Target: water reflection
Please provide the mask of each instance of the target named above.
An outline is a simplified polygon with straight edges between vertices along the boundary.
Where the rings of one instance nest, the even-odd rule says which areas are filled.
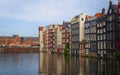
[[[40,53],[39,71],[40,75],[120,75],[120,62],[119,60],[115,60],[101,59],[88,58],[76,56],[66,56],[66,57],[62,55],[56,54]]]
[[[38,68],[39,62],[38,64],[39,60],[38,62],[39,58],[39,54],[37,53],[8,53],[4,54],[0,54],[0,75],[38,75],[38,71],[39,67]]]

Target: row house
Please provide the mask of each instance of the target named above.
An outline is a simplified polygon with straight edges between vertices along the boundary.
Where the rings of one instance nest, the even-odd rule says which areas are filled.
[[[96,40],[97,44],[97,54],[100,56],[106,56],[106,50],[107,52],[106,43],[106,39],[107,41],[106,34],[106,14],[96,19],[96,27],[97,31],[96,29],[97,34],[96,32],[97,36],[96,39],[97,37],[97,42]]]
[[[107,30],[106,28],[107,32],[107,56],[110,57],[114,57],[115,55],[116,49],[116,45],[120,43],[118,43],[116,42],[120,42],[119,39],[120,39],[118,34],[120,34],[119,31],[120,28],[116,28],[119,26],[119,15],[118,14],[120,9],[118,9],[119,4],[118,2],[118,5],[116,5],[112,4],[112,0],[111,2],[110,0],[109,7],[107,14],[106,22],[107,24],[106,23],[107,27],[106,25]]]
[[[85,47],[85,54],[96,55],[97,55],[97,32],[96,23],[97,23],[96,19],[101,16],[103,15],[105,10],[103,8],[102,13],[97,13],[93,16],[86,16],[86,18],[84,26],[85,32],[84,31],[85,39],[84,37]]]
[[[97,30],[96,26],[97,22],[96,19],[103,15],[105,13],[97,13],[93,16],[94,17],[90,19],[89,28],[89,39],[90,47],[89,54],[92,55],[97,55]],[[102,10],[102,12],[103,12],[103,11]]]
[[[90,49],[90,40],[89,31],[90,33],[89,27],[90,23],[90,19],[94,17],[92,16],[88,16],[87,14],[86,18],[85,23],[84,27],[85,25],[84,30],[85,28],[84,33],[85,37],[84,35],[85,39],[84,38],[85,45],[85,54],[88,54]]]
[[[101,56],[106,55],[106,17],[105,10],[103,7],[102,11],[102,15],[97,18],[96,19],[96,36],[97,34],[96,38],[96,42],[97,52],[98,56]]]
[[[118,11],[117,18],[116,31],[116,35],[115,33],[116,37],[115,35],[116,39],[115,38],[116,44],[115,42],[116,46],[115,46],[117,51],[120,52],[120,0],[118,0]]]
[[[71,53],[73,54],[77,54],[78,55],[84,53],[84,45],[83,41],[84,39],[84,26],[86,15],[85,13],[81,13],[81,14],[76,16],[72,18],[71,23]]]
[[[103,13],[96,13],[96,15],[92,18],[89,20],[88,17],[86,18],[85,27],[85,48],[86,54],[91,54],[91,53],[99,56],[106,57],[115,57],[116,50],[119,51],[120,49],[120,29],[119,25],[120,27],[119,22],[119,3],[118,1],[118,5],[116,5],[112,4],[112,1],[110,0],[109,3],[109,8],[107,13],[105,15],[105,10],[103,7],[102,12]]]

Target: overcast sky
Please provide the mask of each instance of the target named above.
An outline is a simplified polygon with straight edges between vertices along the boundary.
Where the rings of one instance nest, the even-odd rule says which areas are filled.
[[[12,36],[13,34],[17,34],[21,36],[38,36],[38,28],[39,26],[43,26],[51,24],[62,24],[63,20],[66,21],[70,21],[72,17],[73,17],[83,12],[87,13],[88,15],[92,15],[92,16],[97,12],[101,12],[101,9],[104,8],[105,8],[107,12],[107,10],[109,5],[109,0],[0,0],[0,36],[6,35],[7,36]],[[117,0],[113,0],[113,4],[117,4]]]

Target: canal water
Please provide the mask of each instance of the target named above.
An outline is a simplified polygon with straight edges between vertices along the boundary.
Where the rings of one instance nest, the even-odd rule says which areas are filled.
[[[37,53],[16,53],[16,54],[9,53],[7,54],[0,54],[0,75],[120,75],[120,60],[115,60],[101,59],[89,58],[74,56],[66,56],[58,54],[52,54],[44,53],[40,53],[40,55]]]

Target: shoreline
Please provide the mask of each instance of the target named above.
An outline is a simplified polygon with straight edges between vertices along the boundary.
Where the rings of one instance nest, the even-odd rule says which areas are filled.
[[[75,55],[69,54],[67,55],[73,56],[77,56],[89,58],[101,59],[112,60],[120,60],[119,56],[118,58],[116,57],[117,58],[113,57],[115,58],[102,57],[98,56],[86,55],[85,54],[83,55],[84,54],[79,55]],[[60,53],[52,52],[54,53],[49,53],[45,51],[40,51],[40,53],[44,53],[53,54],[57,54],[64,55],[64,53]]]
[[[44,53],[53,54],[57,54],[64,55],[64,53],[60,53],[52,52],[54,53],[49,53],[46,51],[40,51],[39,48],[0,48],[0,53]],[[115,58],[102,57],[98,56],[86,55],[85,54],[83,55],[84,54],[79,55],[75,55],[69,54],[67,55],[73,56],[77,56],[90,58],[103,59],[104,59],[117,60],[115,59],[120,60],[119,56],[117,59],[117,57]]]
[[[9,48],[10,47],[6,48],[0,48],[0,53],[39,53],[39,48],[24,48],[26,47],[18,48],[11,48],[13,47]]]

